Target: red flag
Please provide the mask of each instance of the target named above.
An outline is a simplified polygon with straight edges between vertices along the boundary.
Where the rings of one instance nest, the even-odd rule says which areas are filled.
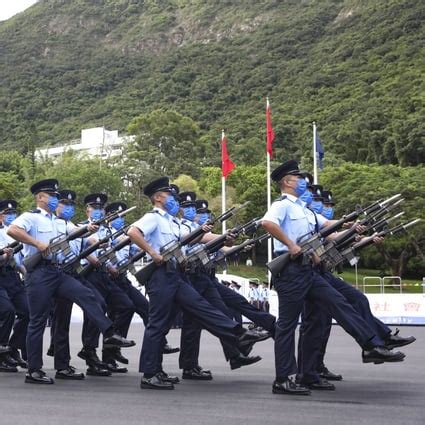
[[[223,130],[222,135],[221,143],[222,157],[222,175],[225,179],[229,175],[236,166],[231,160],[228,153],[227,148],[227,140],[225,136]]]
[[[266,138],[267,142],[266,149],[271,158],[272,158],[273,150],[272,148],[273,142],[275,135],[272,127],[271,118],[271,113],[270,106],[268,98],[267,97],[266,110],[266,127],[267,131]]]

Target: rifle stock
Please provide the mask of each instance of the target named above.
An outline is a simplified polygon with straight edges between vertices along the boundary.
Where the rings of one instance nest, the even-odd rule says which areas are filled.
[[[16,241],[14,241],[4,247],[0,249],[0,255],[3,255],[5,253],[5,249],[13,249],[17,248],[20,244],[20,242]]]

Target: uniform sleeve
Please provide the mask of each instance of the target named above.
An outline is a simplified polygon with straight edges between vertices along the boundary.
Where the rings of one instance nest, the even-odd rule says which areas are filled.
[[[23,213],[14,220],[14,221],[10,224],[15,225],[24,230],[28,233],[32,228],[33,224],[32,215],[32,213]]]
[[[138,228],[142,233],[143,233],[144,237],[149,237],[156,229],[157,225],[157,221],[156,214],[152,213],[147,213],[142,217],[130,226]]]
[[[77,229],[77,226],[73,223],[69,221],[68,221],[66,225],[68,234],[72,232],[76,229]]]
[[[269,209],[264,216],[263,215],[262,221],[269,221],[279,225],[283,222],[286,216],[287,211],[286,204],[284,201],[277,201],[272,204]]]

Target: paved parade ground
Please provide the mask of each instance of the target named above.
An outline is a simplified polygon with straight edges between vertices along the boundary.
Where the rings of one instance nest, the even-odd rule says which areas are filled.
[[[396,425],[425,424],[425,327],[403,327],[400,332],[404,335],[416,335],[417,341],[403,351],[408,355],[403,363],[374,365],[361,363],[360,350],[350,337],[337,326],[333,328],[326,363],[331,370],[343,374],[344,380],[336,383],[338,389],[334,392],[314,392],[310,397],[273,395],[271,389],[274,372],[273,340],[269,340],[256,345],[253,352],[264,357],[260,363],[233,371],[225,363],[220,346],[214,337],[204,331],[201,350],[201,365],[214,373],[214,380],[209,382],[184,381],[173,391],[159,391],[140,390],[139,385],[140,376],[137,371],[143,325],[135,322],[131,328],[130,337],[136,340],[137,345],[122,352],[130,358],[129,373],[110,377],[87,377],[85,381],[56,381],[55,385],[45,386],[24,384],[24,372],[0,375],[0,425],[13,425],[113,425],[150,424],[154,425],[237,424],[261,424],[300,425],[309,424],[326,425],[353,424]],[[75,356],[80,348],[81,324],[72,324],[71,341],[72,365],[81,370],[85,370],[84,362]],[[179,373],[177,366],[178,354],[165,355],[165,370],[171,374]],[[168,338],[171,345],[179,345],[180,330],[172,330]],[[54,377],[52,358],[45,356],[45,371]]]

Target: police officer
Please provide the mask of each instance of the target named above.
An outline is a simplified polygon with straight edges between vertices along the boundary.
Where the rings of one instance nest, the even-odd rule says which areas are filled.
[[[220,282],[215,275],[215,269],[211,267],[210,276],[221,298],[229,309],[231,310],[236,321],[242,323],[242,315],[246,317],[269,332],[272,337],[274,334],[275,320],[275,316],[259,310],[249,303],[245,297],[231,289],[228,285]],[[210,217],[210,213],[208,201],[204,199],[196,199],[196,205],[197,215],[194,221],[200,224],[204,224]],[[250,352],[246,349],[243,353],[246,355]]]
[[[11,351],[2,355],[0,362],[0,371],[17,371],[16,366],[26,368],[28,363],[22,358],[26,358],[26,338],[29,319],[28,305],[23,283],[20,277],[19,273],[24,274],[25,270],[22,263],[22,255],[20,251],[15,254],[13,248],[5,249],[3,261],[0,267],[0,309],[6,317],[1,321],[2,325],[0,331],[0,344],[10,346]],[[17,216],[17,202],[12,199],[0,200],[0,247],[3,248],[16,241],[6,234],[9,226]],[[9,338],[13,325],[13,332],[9,340]],[[21,349],[22,357],[19,351]]]
[[[324,364],[324,357],[332,323],[332,317],[320,308],[307,301],[304,307],[302,324],[300,328],[299,351],[299,371],[301,382],[308,383],[314,388],[321,389],[333,390],[334,386],[325,380],[341,380],[342,376],[329,371]],[[392,334],[391,329],[372,314],[367,297],[342,279],[333,275],[330,271],[323,270],[319,267],[317,271],[324,279],[348,301],[374,331],[379,338],[383,341],[386,347],[390,349],[407,345],[415,341],[415,337],[402,337],[397,334]],[[321,195],[323,206],[320,210],[327,220],[331,220],[334,216],[324,209],[333,207],[332,194],[328,191],[322,191],[316,195]],[[312,189],[317,192],[317,188]]]
[[[71,360],[69,342],[69,332],[73,303],[65,298],[56,298],[52,316],[51,327],[51,345],[47,353],[49,355],[54,356],[54,366],[57,371],[55,377],[58,379],[79,380],[84,379],[84,373],[77,373],[75,368],[69,364]],[[58,231],[63,235],[68,235],[78,227],[71,220],[75,214],[76,194],[73,190],[64,189],[59,191],[59,202],[56,211]],[[71,276],[80,281],[83,285],[91,290],[102,310],[106,313],[106,306],[103,299],[95,288],[84,278],[80,276],[75,272],[67,271]],[[65,257],[58,260],[61,262],[68,262],[80,254],[84,241],[79,238],[69,242],[70,250]],[[98,231],[97,226],[89,225],[89,231]],[[88,374],[92,374],[92,370],[89,367]],[[104,370],[108,375],[112,374],[108,371]],[[83,317],[88,320],[85,312]]]
[[[212,379],[212,374],[203,370],[198,361],[200,347],[201,327],[194,318],[187,312],[183,314],[183,324],[181,336],[181,350],[179,360],[179,366],[183,371],[182,378],[187,379],[208,380]],[[201,264],[188,270],[187,275],[190,283],[197,292],[201,295],[213,306],[222,312],[232,320],[233,315],[224,303],[219,294],[206,269]],[[194,222],[196,215],[196,194],[193,192],[183,192],[179,194],[182,217],[181,223],[182,223],[183,234],[192,232],[200,226]],[[225,341],[221,341],[226,360],[229,360],[231,370],[255,363],[262,359],[258,356],[246,356],[239,351],[236,347],[229,344]],[[208,231],[198,243],[187,249],[188,253],[192,249],[196,249],[199,244],[213,240],[218,236]]]
[[[250,304],[254,306],[255,308],[260,309],[260,306],[259,289],[258,290],[259,283],[255,280],[250,279],[249,284],[249,288],[248,297]]]
[[[160,249],[170,243],[177,243],[181,237],[180,224],[174,217],[180,207],[174,196],[168,177],[162,177],[149,183],[144,189],[144,194],[149,197],[154,208],[133,224],[127,233],[135,243],[149,255],[158,267],[153,273],[146,286],[150,304],[148,325],[145,330],[139,368],[143,375],[140,388],[172,390],[175,386],[162,375],[162,350],[163,340],[171,325],[174,304],[177,303],[185,312],[189,312],[208,330],[216,336],[234,345],[242,347],[258,340],[258,336],[244,329],[238,324],[213,307],[187,283],[174,258],[165,263]]]
[[[23,252],[24,260],[41,251],[43,258],[32,270],[28,270],[25,279],[30,316],[27,338],[28,372],[25,379],[25,383],[44,384],[53,384],[54,380],[46,375],[42,368],[42,354],[43,334],[51,307],[53,297],[60,297],[67,298],[76,303],[86,312],[104,334],[106,340],[109,344],[121,346],[133,346],[133,343],[114,333],[111,321],[105,317],[92,292],[76,280],[62,272],[57,263],[57,256],[51,253],[49,247],[50,240],[58,236],[57,218],[54,214],[58,204],[58,181],[54,179],[47,179],[38,182],[31,186],[31,192],[34,196],[37,208],[30,212],[24,213],[13,221],[7,233],[16,240],[24,244]]]
[[[291,378],[297,371],[294,349],[294,332],[305,300],[309,299],[321,305],[346,331],[352,335],[363,349],[362,356],[364,362],[394,362],[403,360],[404,354],[398,352],[394,353],[385,348],[383,342],[340,293],[335,290],[314,270],[311,262],[301,254],[301,248],[298,244],[306,237],[316,232],[320,228],[327,224],[327,220],[318,214],[317,219],[299,198],[306,189],[306,183],[300,172],[296,161],[291,160],[284,163],[272,172],[271,178],[279,184],[282,195],[279,201],[274,202],[263,218],[262,225],[274,237],[274,252],[276,256],[288,252],[293,258],[273,282],[279,298],[279,317],[276,324],[275,345],[275,355],[276,377],[272,389],[274,393],[308,395],[311,391],[306,387],[296,384]]]
[[[268,286],[268,282],[263,282],[262,285],[261,292],[263,299],[263,309],[265,312],[269,312],[270,310],[269,297],[270,299],[270,291]]]
[[[133,304],[134,310],[142,319],[145,326],[147,326],[148,318],[149,303],[142,293],[133,286],[130,280],[126,277],[126,273],[120,273],[122,274],[110,276],[114,283],[126,294]],[[102,350],[102,360],[108,364],[113,364],[117,361],[128,365],[128,360],[121,353],[119,347],[109,347]],[[133,256],[137,254],[140,250],[135,244],[129,244],[120,250],[116,251],[117,267],[126,262]],[[107,205],[105,209],[106,214],[111,214],[117,212],[123,211],[127,209],[127,204],[121,201],[117,201]],[[118,217],[110,223],[110,229],[113,235],[125,227],[125,217]],[[128,332],[131,320],[124,323],[120,330],[122,336],[127,337]],[[128,236],[124,235],[115,239],[112,243],[112,247],[124,240]]]

